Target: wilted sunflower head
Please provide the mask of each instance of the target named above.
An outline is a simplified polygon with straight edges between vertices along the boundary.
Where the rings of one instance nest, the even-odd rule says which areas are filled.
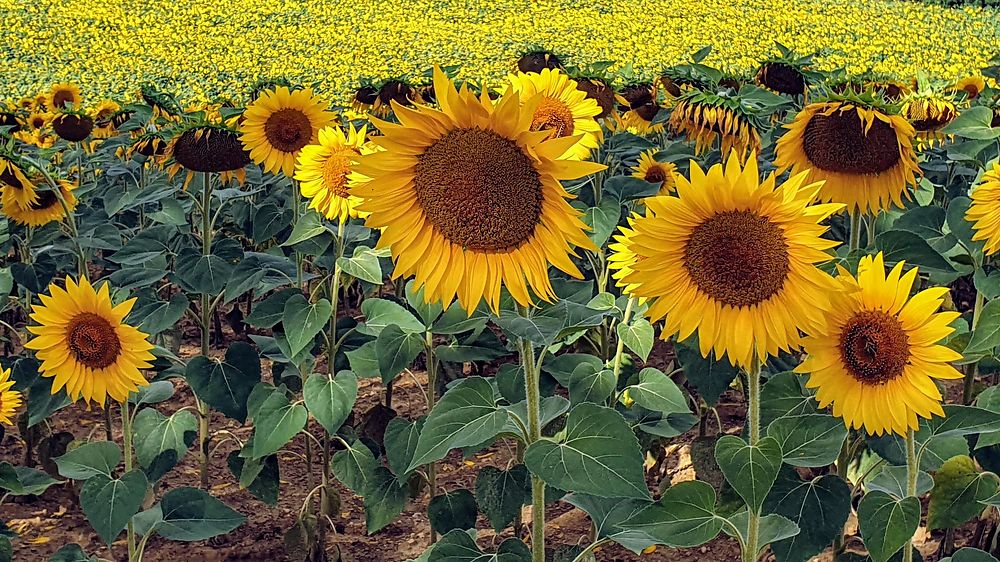
[[[925,82],[921,82],[922,87],[917,91],[907,95],[902,99],[901,115],[913,125],[921,148],[931,147],[943,141],[945,137],[939,131],[953,121],[958,115],[957,106],[952,95],[943,92],[943,87],[930,85]]]
[[[705,91],[693,90],[679,97],[671,113],[669,124],[672,131],[676,134],[684,135],[689,142],[694,142],[696,153],[703,153],[712,148],[718,139],[721,152],[726,157],[732,150],[743,157],[749,152],[757,152],[761,148],[756,116],[738,95],[728,94],[715,94]]]
[[[855,95],[849,98],[834,98],[809,104],[798,113],[776,145],[775,165],[781,170],[792,169],[794,173],[807,172],[811,181],[825,181],[819,195],[823,200],[844,203],[850,212],[876,213],[894,206],[902,206],[902,200],[909,197],[909,188],[913,186],[920,171],[913,145],[915,133],[913,127],[898,112],[897,108],[869,95],[863,96]]]
[[[391,110],[391,102],[395,102],[400,105],[411,107],[416,99],[416,92],[412,86],[403,80],[392,79],[383,83],[378,92],[378,100],[376,104],[376,109],[384,107],[386,111]]]
[[[557,55],[549,51],[542,49],[534,49],[521,55],[517,61],[516,65],[519,72],[527,73],[532,72],[539,73],[544,69],[559,69],[563,68],[562,62]]]
[[[379,98],[379,89],[370,83],[366,82],[357,88],[352,99],[351,105],[354,110],[360,112],[365,112],[372,108]]]
[[[250,156],[244,149],[236,131],[222,125],[202,123],[184,127],[177,132],[171,141],[167,151],[174,162],[190,172],[218,173],[241,170],[250,163]],[[155,140],[151,140],[151,147],[155,147]]]
[[[95,127],[93,133],[96,138],[108,138],[114,135],[116,131],[116,127],[112,119],[121,108],[119,104],[111,100],[103,100],[94,110],[92,114]]]
[[[152,132],[143,134],[134,141],[127,151],[127,157],[131,158],[137,155],[147,158],[151,158],[165,154],[169,144],[161,132]]]
[[[61,138],[70,142],[80,142],[86,140],[94,129],[94,121],[90,116],[82,112],[72,111],[65,111],[56,115],[52,122],[53,131]]]
[[[73,109],[78,109],[81,104],[80,88],[74,84],[68,83],[60,83],[52,86],[46,100],[46,105],[51,111]]]

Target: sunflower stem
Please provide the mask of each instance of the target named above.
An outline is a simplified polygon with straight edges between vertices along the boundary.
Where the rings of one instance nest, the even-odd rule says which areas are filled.
[[[867,243],[866,248],[870,248],[874,247],[876,234],[876,228],[877,214],[868,215],[866,223],[867,223],[866,234],[867,232]]]
[[[200,483],[203,489],[208,489],[209,485],[208,465],[209,461],[209,440],[210,422],[208,406],[196,396],[196,403],[199,414],[199,455]],[[202,174],[201,226],[202,250],[203,257],[211,255],[212,234],[211,213],[211,189],[210,174],[207,172]],[[209,294],[201,294],[201,354],[208,358],[210,351],[211,299]]]
[[[124,465],[126,474],[133,469],[133,465],[132,422],[129,410],[129,399],[127,396],[121,404],[122,427],[123,437]],[[127,536],[128,562],[134,562],[136,559],[136,539],[134,527],[131,518],[127,525]]]
[[[862,214],[856,210],[849,213],[850,218],[849,249],[852,252],[858,250],[860,246],[861,229],[862,221]]]
[[[618,382],[621,369],[623,356],[624,354],[624,340],[619,337],[617,341],[617,345],[613,363],[614,380]],[[625,326],[629,323],[635,302],[635,298],[630,296],[627,302],[620,325]]]
[[[915,440],[914,432],[912,428],[908,428],[906,438],[907,480],[907,486],[906,493],[907,497],[912,496],[916,497],[917,481],[919,473],[919,468],[917,460]],[[903,546],[903,551],[902,562],[913,562],[913,557],[912,538]]]
[[[541,428],[539,374],[536,368],[534,352],[530,341],[522,338],[519,342],[522,365],[524,372],[527,407],[528,423],[527,447],[541,439]],[[536,475],[532,474],[531,479],[532,501],[532,517],[531,540],[532,562],[545,562],[545,519],[544,482]],[[529,318],[529,311],[527,307],[518,304],[518,313],[525,318]]]
[[[975,380],[978,375],[979,365],[978,362],[967,368],[963,384],[963,404],[970,404],[972,400]],[[985,301],[985,297],[983,293],[977,289],[976,294],[971,329],[973,331],[977,328]]]
[[[437,382],[438,367],[434,349],[433,336],[432,331],[427,331],[425,335],[426,368],[428,379],[426,393],[427,413],[430,414],[436,404]],[[431,500],[436,496],[437,488],[437,477],[436,462],[432,462],[426,467],[426,472],[429,490],[429,496]],[[433,527],[430,532],[430,543],[433,544],[437,541],[437,535]]]
[[[747,385],[748,415],[747,420],[749,443],[752,447],[759,443],[761,429],[760,424],[761,366],[759,361],[755,360],[747,373]],[[756,562],[759,550],[759,530],[761,514],[758,509],[748,505],[749,517],[746,550],[744,554],[744,562]]]

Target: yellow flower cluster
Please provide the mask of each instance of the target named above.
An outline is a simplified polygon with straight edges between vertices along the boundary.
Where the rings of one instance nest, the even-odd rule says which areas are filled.
[[[650,74],[708,44],[716,47],[707,62],[717,66],[749,69],[770,52],[775,40],[802,52],[823,51],[817,62],[823,68],[846,66],[853,72],[873,71],[909,77],[921,69],[941,78],[955,79],[979,69],[996,52],[1000,30],[1000,13],[996,9],[943,7],[918,2],[879,0],[707,0],[696,2],[685,0],[425,0],[416,2],[372,0],[348,4],[320,0],[144,1],[107,0],[0,0],[0,10],[7,18],[0,40],[0,63],[5,71],[7,96],[30,96],[62,80],[86,85],[88,97],[132,98],[142,82],[153,82],[188,99],[202,101],[222,96],[245,102],[249,85],[259,79],[286,78],[295,83],[316,84],[317,91],[346,102],[361,78],[417,77],[432,64],[462,64],[466,75],[500,83],[518,55],[533,46],[544,46],[573,62],[618,61]]]

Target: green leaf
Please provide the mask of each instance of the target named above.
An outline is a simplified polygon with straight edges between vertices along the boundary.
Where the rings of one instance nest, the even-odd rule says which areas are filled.
[[[351,370],[362,378],[372,378],[376,377],[381,378],[381,374],[379,368],[379,359],[375,339],[365,343],[356,349],[344,352],[348,359]]]
[[[342,257],[337,260],[337,264],[346,275],[374,284],[382,284],[383,276],[379,259],[379,252],[367,246],[356,246],[352,257]]]
[[[596,246],[600,247],[604,245],[616,228],[621,217],[621,202],[612,198],[606,198],[601,201],[599,206],[587,208],[581,218],[590,228],[589,236]]]
[[[400,485],[389,470],[379,465],[373,473],[368,492],[364,497],[367,533],[371,534],[383,528],[397,518],[406,505],[407,492],[405,487]]]
[[[408,477],[410,473],[406,470],[413,458],[424,423],[424,417],[412,422],[402,417],[396,417],[389,421],[385,431],[384,440],[385,453],[390,468],[397,477],[402,480]]]
[[[277,391],[270,394],[261,405],[254,418],[254,425],[253,448],[251,458],[261,458],[277,452],[299,432],[304,428],[309,414],[303,404],[291,404],[284,392]]]
[[[676,351],[678,360],[684,371],[685,375],[701,396],[710,406],[714,406],[723,392],[728,389],[739,373],[739,369],[733,366],[727,361],[717,361],[713,357],[703,358],[696,344],[693,348],[685,344],[677,344]]]
[[[427,512],[429,521],[432,529],[442,535],[456,529],[461,530],[474,529],[478,512],[475,498],[470,490],[464,489],[459,489],[433,497],[428,505]]]
[[[329,322],[332,314],[332,305],[327,299],[321,299],[314,303],[309,303],[304,295],[299,294],[293,296],[286,301],[282,318],[282,322],[285,336],[288,342],[290,354],[293,358],[313,344],[315,337]]]
[[[146,471],[148,477],[154,481],[159,479],[179,462],[197,437],[198,421],[195,415],[187,410],[179,410],[168,418],[152,407],[141,410],[136,416],[134,423],[134,439],[137,461]],[[168,451],[173,453],[166,466],[158,466],[162,455]]]
[[[266,203],[255,208],[252,215],[252,222],[253,224],[252,235],[254,242],[261,244],[271,239],[291,224],[294,211],[291,209],[282,209],[273,203]]]
[[[635,530],[627,530],[622,526],[627,520],[635,516],[648,506],[651,502],[624,498],[601,498],[586,494],[575,493],[562,500],[586,512],[590,518],[595,528],[597,538],[606,538],[612,540],[636,554],[655,544],[654,540],[641,531]]]
[[[503,309],[500,316],[494,318],[495,323],[509,335],[515,338],[525,339],[536,345],[547,346],[556,340],[565,324],[565,318],[537,314],[529,318],[522,317],[518,313]]]
[[[993,473],[979,472],[973,459],[967,456],[957,456],[946,461],[934,475],[934,486],[931,490],[927,521],[929,529],[942,529],[959,526],[973,518],[986,507],[982,502],[993,496],[997,491],[997,478]]]
[[[44,471],[24,466],[14,466],[8,462],[0,462],[0,489],[6,490],[10,495],[17,496],[40,495],[51,486],[63,482],[52,478]]]
[[[398,326],[393,324],[385,327],[378,335],[376,339],[376,349],[379,371],[384,384],[391,382],[398,374],[411,365],[414,360],[424,349],[424,340],[419,333],[411,332],[405,332]]]
[[[64,455],[55,459],[59,474],[67,478],[78,480],[85,480],[96,475],[102,475],[111,478],[121,459],[121,450],[116,443],[108,441],[99,441],[85,444],[68,452]]]
[[[963,353],[966,355],[972,355],[982,353],[989,353],[1000,344],[1000,299],[996,299],[988,302],[982,310],[977,327],[973,332],[970,340],[966,348]]]
[[[188,292],[199,294],[218,295],[223,292],[233,273],[233,265],[215,254],[206,256],[191,248],[184,248],[176,258],[174,276],[179,285]]]
[[[502,470],[492,466],[485,466],[478,473],[475,484],[476,498],[479,508],[486,516],[495,532],[499,534],[504,529],[512,523],[524,504],[530,497],[525,491],[530,489],[530,477],[524,465],[518,464],[507,470]]]
[[[758,537],[758,551],[755,558],[759,557],[761,551],[773,542],[783,541],[795,537],[800,531],[799,527],[791,520],[778,514],[769,514],[759,518]],[[749,512],[743,509],[729,517],[729,521],[739,534],[744,544],[748,543],[749,529]],[[722,527],[727,534],[731,534],[732,530],[728,527]]]
[[[273,506],[277,505],[279,496],[280,478],[279,464],[277,455],[272,455],[259,459],[245,459],[239,456],[239,451],[232,451],[227,458],[227,464],[231,472],[240,482],[240,486],[250,492],[253,496],[267,504]]]
[[[110,545],[131,519],[140,510],[148,485],[145,475],[139,470],[133,470],[123,475],[121,479],[113,479],[103,475],[96,475],[87,480],[80,491],[80,505],[91,525],[105,543]]]
[[[955,552],[953,556],[941,559],[940,562],[1000,562],[994,557],[988,553],[978,549],[966,547]]]
[[[1000,431],[1000,413],[995,412],[971,406],[950,405],[946,404],[943,408],[945,416],[940,418],[936,416],[928,420],[922,420],[921,428],[917,436],[917,441],[928,441],[931,437],[962,436],[981,433]]]
[[[175,293],[166,301],[155,300],[151,301],[139,300],[130,317],[131,321],[138,323],[138,328],[149,335],[155,335],[175,326],[183,316],[189,305],[188,297],[182,293]]]
[[[792,372],[783,372],[770,377],[763,387],[761,394],[761,427],[766,427],[779,418],[819,413],[813,394],[803,387],[805,378]]]
[[[866,481],[866,486],[869,491],[881,490],[897,498],[903,498],[907,496],[906,490],[907,486],[908,470],[907,466],[884,466],[876,475]],[[932,477],[926,472],[919,470],[916,489],[916,496],[919,497],[931,490],[935,486]]]
[[[358,383],[357,378],[352,371],[341,371],[333,378],[319,374],[311,374],[303,386],[303,396],[305,404],[309,411],[329,434],[335,434],[350,415],[357,397]]]
[[[771,547],[778,562],[805,562],[828,547],[842,531],[851,511],[851,487],[839,476],[827,474],[808,481],[801,481],[796,472],[789,468],[783,468],[765,503],[764,511],[786,517],[799,527],[799,533],[789,538],[774,542]]]
[[[327,228],[322,223],[322,217],[316,212],[310,211],[299,219],[288,239],[280,245],[284,247],[292,246],[308,240],[327,232]]]
[[[835,462],[848,433],[842,420],[828,415],[814,414],[778,418],[767,427],[768,436],[773,437],[780,445],[784,462],[797,467],[818,467],[827,466]]]
[[[638,355],[644,361],[646,361],[652,349],[654,340],[654,332],[652,326],[648,320],[642,317],[637,317],[627,325],[623,324],[618,324],[616,330],[618,336],[624,343],[627,348]]]
[[[409,472],[420,466],[442,459],[450,449],[477,445],[493,438],[502,431],[508,420],[507,411],[497,407],[493,387],[486,379],[479,377],[469,377],[447,391],[427,418],[420,435],[414,457],[405,471]]]
[[[517,539],[512,538],[503,541],[495,554],[488,554],[481,551],[475,541],[469,533],[461,530],[453,530],[444,536],[429,550],[422,557],[414,562],[531,562],[531,555],[524,543]]]
[[[732,435],[727,435],[720,438],[716,444],[715,453],[718,464],[726,479],[752,509],[759,511],[778,474],[782,461],[782,452],[780,444],[772,437],[764,437],[755,445],[750,445],[740,438]]]
[[[231,342],[223,361],[203,356],[194,357],[189,362],[185,371],[185,378],[197,397],[215,409],[240,422],[245,422],[247,417],[247,401],[254,387],[261,379],[260,359],[255,349],[245,342]]]
[[[252,326],[263,329],[268,329],[273,327],[281,321],[283,315],[286,302],[294,295],[301,295],[301,290],[298,288],[287,288],[273,293],[254,305],[252,312],[246,317],[245,322]]]
[[[584,402],[572,409],[567,417],[564,442],[559,443],[545,438],[530,445],[525,452],[524,461],[529,470],[551,486],[564,490],[586,493],[602,497],[623,497],[648,500],[650,494],[645,483],[643,468],[643,458],[637,438],[624,418],[616,410]]]
[[[182,487],[171,490],[164,495],[159,505],[152,509],[158,510],[159,519],[154,518],[153,530],[158,534],[169,540],[189,542],[204,540],[227,533],[242,525],[246,518],[203,490],[189,487]]]
[[[637,404],[647,409],[659,412],[665,416],[676,413],[690,413],[685,396],[676,384],[666,375],[661,371],[655,368],[648,367],[643,369],[639,372],[639,384],[627,387],[628,396]]]
[[[912,538],[918,527],[920,519],[920,503],[918,498],[910,496],[898,501],[885,492],[875,491],[865,495],[858,508],[858,515],[860,531],[873,562],[886,562]]]
[[[346,486],[360,496],[366,496],[372,488],[378,463],[370,449],[358,439],[344,449],[334,454],[331,465],[334,475]]]
[[[392,301],[381,299],[364,299],[361,309],[365,317],[364,327],[359,326],[358,331],[367,335],[376,336],[388,325],[396,325],[404,331],[408,332],[421,333],[425,331],[424,324],[402,306]]]
[[[431,329],[432,333],[442,335],[458,334],[474,330],[478,330],[485,326],[489,319],[488,315],[478,310],[475,311],[470,315],[458,305],[454,304],[446,310],[434,321]]]
[[[580,365],[573,373],[568,386],[570,393],[571,403],[576,404],[587,402],[605,404],[615,390],[616,382],[613,371],[609,369],[602,369],[592,373],[586,365]]]
[[[990,126],[993,118],[993,111],[987,106],[976,106],[964,110],[940,132],[944,134],[951,134],[965,138],[980,140],[991,140],[1000,137],[1000,128]]]
[[[877,235],[875,243],[876,249],[883,252],[887,264],[894,263],[905,260],[909,265],[918,265],[925,269],[949,273],[954,273],[955,269],[949,261],[945,258],[920,236],[911,232],[900,230],[890,230]]]
[[[173,383],[169,380],[162,380],[152,382],[146,386],[140,387],[138,391],[129,395],[129,401],[138,406],[161,403],[173,397],[175,390]]]
[[[98,558],[88,555],[79,544],[74,543],[64,545],[54,554],[48,558],[48,562],[100,562]],[[0,552],[0,560],[3,560],[3,556]]]
[[[724,519],[715,514],[716,494],[715,490],[710,484],[700,481],[688,481],[674,485],[664,491],[659,502],[651,504],[634,516],[628,519],[620,526],[625,529],[640,531],[659,543],[678,548],[699,546],[713,540],[723,528]]]

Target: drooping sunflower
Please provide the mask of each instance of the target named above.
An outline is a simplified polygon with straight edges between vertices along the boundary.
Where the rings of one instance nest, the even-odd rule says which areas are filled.
[[[306,145],[299,154],[294,178],[301,182],[301,194],[311,200],[310,207],[332,220],[342,221],[360,216],[357,207],[361,199],[350,194],[349,188],[352,162],[361,154],[367,152],[364,148],[366,141],[367,125],[358,130],[352,124],[346,132],[339,127],[327,127],[319,131],[319,143],[315,145]]]
[[[619,108],[622,113],[614,129],[626,130],[641,135],[656,133],[661,133],[665,128],[663,123],[652,123],[660,109],[656,99],[656,89],[652,83],[633,83],[625,86],[616,98],[619,104]]]
[[[988,255],[996,253],[1000,248],[1000,164],[994,163],[991,169],[984,173],[979,184],[971,193],[972,202],[965,216],[966,220],[972,222],[974,231],[973,241],[985,241],[984,251]]]
[[[21,122],[16,113],[9,111],[4,111],[2,106],[0,106],[0,133],[4,132],[11,133],[16,133],[21,130]]]
[[[518,71],[523,73],[527,73],[531,72],[538,73],[546,69],[552,70],[561,69],[563,66],[562,62],[557,55],[549,51],[542,49],[533,49],[526,52],[519,57],[516,64]]]
[[[46,99],[46,107],[52,111],[79,108],[81,103],[81,96],[80,89],[77,85],[70,83],[61,83],[53,85]]]
[[[577,88],[585,93],[586,97],[593,100],[599,105],[600,112],[594,117],[599,120],[609,116],[614,112],[616,103],[616,96],[614,87],[608,79],[601,77],[589,76],[578,76],[574,78],[577,83]]]
[[[591,151],[599,146],[603,135],[596,117],[601,114],[601,109],[595,100],[588,98],[585,92],[579,90],[577,82],[561,71],[546,68],[539,73],[521,73],[507,76],[512,88],[523,99],[528,100],[540,95],[542,100],[537,104],[532,117],[531,129],[537,131],[551,131],[554,138],[575,136],[580,139],[567,152],[566,156],[578,159],[587,159]]]
[[[379,99],[379,89],[369,83],[364,83],[356,90],[351,105],[352,109],[359,113],[366,113],[373,108]]]
[[[669,119],[670,128],[676,134],[684,135],[687,140],[695,143],[695,152],[700,154],[710,150],[719,140],[719,148],[724,156],[733,151],[742,155],[760,150],[761,140],[752,114],[744,108],[742,100],[737,96],[713,94],[707,91],[694,90],[679,97]]]
[[[55,191],[48,189],[36,191],[37,199],[25,206],[20,205],[15,198],[7,194],[9,190],[5,190],[0,200],[2,204],[2,213],[16,222],[29,226],[38,227],[63,218],[65,214],[63,207]],[[76,209],[77,200],[73,192],[77,185],[65,180],[58,180],[60,193],[70,213]]]
[[[90,116],[84,113],[76,111],[65,111],[57,115],[52,122],[52,126],[55,133],[61,138],[70,142],[81,142],[87,139],[94,129],[94,121]]]
[[[881,253],[874,257],[866,256],[860,260],[857,279],[841,267],[837,279],[843,289],[831,293],[832,305],[819,327],[803,341],[808,355],[795,371],[810,374],[806,387],[817,389],[816,396],[821,408],[833,404],[833,414],[844,419],[846,426],[878,435],[885,433],[903,435],[910,429],[918,429],[918,417],[944,416],[941,403],[942,396],[933,379],[956,379],[964,376],[948,363],[962,358],[961,354],[937,343],[955,330],[948,325],[959,316],[959,312],[937,312],[948,292],[946,287],[930,288],[909,296],[917,274],[917,267],[903,274],[904,263],[900,262],[886,275],[883,257]]]
[[[14,425],[15,416],[16,410],[22,405],[22,396],[20,392],[12,389],[14,382],[11,378],[11,369],[0,369],[0,425]]]
[[[335,114],[326,110],[327,104],[313,94],[311,89],[294,90],[281,86],[273,90],[262,92],[258,98],[245,109],[243,122],[240,127],[241,139],[252,160],[271,173],[283,172],[288,177],[293,176],[295,160],[300,150],[307,145],[316,143],[319,130],[331,122]]]
[[[985,79],[980,75],[973,75],[961,79],[953,85],[952,89],[957,92],[964,92],[966,96],[966,99],[971,100],[978,97],[986,87]]]
[[[168,149],[169,143],[160,132],[151,132],[142,135],[135,139],[133,143],[122,153],[125,158],[132,159],[137,155],[153,161],[155,157],[164,155]],[[249,161],[248,156],[243,157],[248,164]],[[238,143],[238,139],[236,139],[232,144]],[[234,138],[236,133],[231,133]]]
[[[364,199],[358,210],[370,213],[366,226],[382,229],[378,246],[389,248],[396,263],[393,278],[414,276],[417,287],[424,287],[426,300],[449,304],[457,297],[462,307],[471,312],[485,298],[495,312],[499,307],[501,287],[505,285],[516,301],[526,306],[534,303],[531,293],[548,302],[556,298],[548,276],[549,263],[574,276],[582,275],[570,259],[575,246],[593,249],[578,211],[569,205],[570,195],[559,182],[577,178],[605,169],[601,164],[559,158],[578,141],[578,137],[549,138],[550,132],[530,130],[533,115],[541,96],[525,101],[510,89],[493,104],[485,94],[479,99],[464,85],[459,91],[438,67],[434,72],[435,91],[441,110],[419,105],[414,109],[393,105],[399,124],[373,120],[384,135],[372,139],[383,151],[361,156],[354,170],[367,177],[354,184],[351,193]]]
[[[172,178],[183,168],[187,171],[184,186],[185,190],[196,173],[218,173],[224,185],[235,179],[241,183],[245,182],[246,175],[245,166],[250,165],[250,156],[247,152],[236,131],[226,126],[200,122],[181,128],[173,137],[166,149],[166,154],[170,163],[167,167],[168,176]],[[156,141],[151,139],[149,148],[155,149]]]
[[[378,90],[378,94],[371,110],[378,116],[384,117],[389,115],[392,111],[392,101],[407,107],[411,107],[416,103],[422,102],[419,98],[418,90],[405,81],[400,79],[389,79],[382,83]]]
[[[693,162],[689,179],[677,176],[677,196],[660,196],[646,199],[646,215],[631,221],[632,234],[621,240],[636,257],[619,282],[632,288],[632,295],[653,300],[646,313],[652,322],[664,320],[663,339],[676,334],[683,341],[697,330],[701,354],[727,355],[731,363],[746,368],[781,351],[798,349],[801,339],[800,332],[816,325],[829,307],[827,295],[835,286],[833,278],[815,266],[831,257],[826,251],[838,243],[821,237],[828,228],[820,223],[843,206],[839,204],[812,204],[821,185],[817,183],[806,184],[806,175],[800,172],[777,186],[775,173],[760,181],[756,155],[750,154],[743,168],[738,154],[732,154],[725,165],[717,164],[705,172]]]
[[[148,336],[124,321],[137,299],[129,299],[116,306],[112,303],[107,282],[96,291],[85,277],[78,283],[67,276],[64,290],[54,283],[49,286],[48,295],[39,295],[42,305],[33,305],[31,317],[38,325],[28,327],[29,332],[36,335],[24,347],[34,350],[41,363],[40,372],[44,377],[54,377],[52,388],[53,394],[64,386],[70,399],[74,401],[81,399],[103,405],[108,398],[118,402],[124,401],[130,392],[148,384],[140,369],[149,368],[154,357],[150,351],[153,347],[147,340]]]
[[[808,172],[810,181],[825,181],[819,195],[822,200],[846,204],[848,212],[876,213],[894,206],[901,206],[904,196],[909,198],[908,188],[916,183],[916,176],[920,173],[913,145],[915,130],[904,118],[880,107],[863,105],[847,100],[812,103],[801,110],[776,144],[775,165],[782,171],[792,168],[793,173]]]
[[[25,207],[36,201],[37,197],[35,184],[29,180],[23,168],[11,160],[0,155],[0,188],[2,188],[4,198],[10,198],[22,207]]]
[[[909,121],[914,128],[920,145],[929,147],[941,143],[944,139],[944,135],[939,132],[957,117],[958,110],[954,101],[947,96],[938,93],[932,90],[924,90],[909,95],[904,98],[900,114]]]
[[[93,110],[93,119],[95,126],[93,133],[94,137],[99,139],[110,138],[116,134],[116,126],[113,118],[121,108],[119,104],[111,100],[104,100]]]
[[[805,95],[809,81],[808,77],[810,73],[809,68],[812,63],[813,56],[801,56],[783,45],[777,44],[778,53],[762,61],[755,78],[756,82],[763,87],[782,94],[796,96]]]
[[[664,195],[668,194],[674,190],[675,184],[674,176],[677,172],[677,168],[672,162],[660,162],[655,159],[656,150],[649,150],[641,153],[637,164],[632,170],[632,177],[638,178],[648,182],[660,185],[659,195]]]

